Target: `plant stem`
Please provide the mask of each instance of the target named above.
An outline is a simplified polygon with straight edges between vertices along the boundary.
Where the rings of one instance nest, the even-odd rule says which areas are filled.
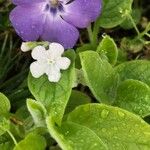
[[[93,33],[93,41],[94,45],[97,45],[98,39],[98,35],[99,27],[99,23],[97,19],[95,23],[94,22]]]
[[[15,138],[12,133],[8,130],[5,131],[9,134],[13,141],[16,146],[17,144],[17,142]]]
[[[130,14],[128,14],[129,19],[130,19],[133,26],[139,37],[140,33],[137,27],[135,22]]]
[[[93,34],[91,24],[90,24],[87,29],[89,37],[89,39],[92,45],[93,43]]]

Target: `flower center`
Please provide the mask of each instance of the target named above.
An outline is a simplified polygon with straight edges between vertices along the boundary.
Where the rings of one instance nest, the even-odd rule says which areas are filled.
[[[50,0],[50,2],[51,6],[56,7],[59,5],[59,1],[57,0]]]
[[[50,65],[54,64],[55,62],[55,60],[49,59],[47,59],[47,64]]]
[[[49,11],[52,15],[56,15],[58,12],[62,13],[60,12],[64,12],[63,2],[60,0],[47,0],[47,3],[45,7],[45,11]]]

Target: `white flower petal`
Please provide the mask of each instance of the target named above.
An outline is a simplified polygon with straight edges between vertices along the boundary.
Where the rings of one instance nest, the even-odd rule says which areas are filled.
[[[40,63],[36,61],[32,63],[31,63],[30,67],[30,71],[33,77],[38,78],[44,74],[46,69],[46,65],[40,64]]]
[[[58,82],[60,80],[61,76],[60,69],[55,65],[51,65],[47,68],[46,73],[50,82]]]
[[[71,63],[70,59],[69,59],[66,57],[62,57],[58,59],[57,58],[56,64],[60,69],[65,70],[69,67]]]
[[[57,43],[51,43],[49,46],[49,50],[47,51],[48,55],[49,57],[50,55],[50,58],[54,59],[61,56],[63,54],[64,50],[64,48],[61,44]]]
[[[45,47],[41,46],[39,46],[35,47],[32,51],[31,56],[32,54],[33,59],[40,61],[45,59],[46,61],[46,54],[47,56],[46,52]]]
[[[51,82],[58,82],[59,81],[61,77],[61,73],[60,72],[56,72],[54,76],[54,74],[49,74],[48,76],[48,80]]]
[[[22,42],[21,46],[21,50],[24,52],[30,51],[32,49],[28,46],[28,42]]]

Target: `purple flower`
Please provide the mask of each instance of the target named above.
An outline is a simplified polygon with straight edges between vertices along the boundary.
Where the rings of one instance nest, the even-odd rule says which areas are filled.
[[[99,16],[101,9],[101,0],[13,0],[13,3],[18,6],[10,13],[10,19],[18,35],[25,41],[34,41],[40,39],[51,42],[57,42],[61,44],[66,48],[72,48],[75,44],[76,43],[79,36],[79,32],[78,32],[77,28],[84,28],[88,26],[91,22],[95,21],[98,16]]]

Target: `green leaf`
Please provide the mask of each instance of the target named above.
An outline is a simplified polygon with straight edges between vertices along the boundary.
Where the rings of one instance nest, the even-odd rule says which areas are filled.
[[[62,126],[60,127],[55,126],[51,117],[48,117],[46,122],[47,122],[48,129],[51,135],[58,143],[60,147],[64,150],[107,150],[107,148],[98,136],[89,129],[85,127],[75,123],[69,122],[62,123]]]
[[[117,61],[117,65],[123,63],[127,61],[127,51],[126,51],[122,49],[118,49],[118,56]]]
[[[27,102],[27,107],[29,111],[33,118],[34,122],[36,126],[45,126],[45,121],[46,115],[47,113],[45,108],[40,102],[30,99],[28,99]]]
[[[80,53],[80,57],[83,71],[85,79],[87,84],[98,101],[106,103],[112,103],[116,93],[116,91],[118,80],[118,76],[114,71],[111,65],[106,61],[102,60],[97,52],[87,51],[86,52]]]
[[[95,50],[95,49],[92,44],[85,44],[82,46],[77,48],[76,51],[78,53],[90,50]]]
[[[119,65],[115,68],[115,70],[118,74],[119,72],[120,78],[120,80],[123,81],[127,79],[132,79],[141,81],[149,85],[150,87],[150,61],[144,60],[136,60],[134,61],[126,62]]]
[[[77,124],[78,124],[91,130],[107,145],[109,150],[149,150],[150,148],[150,126],[139,117],[129,112],[119,108],[105,105],[101,104],[89,104],[81,106],[80,106],[71,113],[70,114],[67,120]]]
[[[68,101],[71,94],[72,86],[74,82],[75,73],[74,64],[75,54],[73,50],[71,50],[65,52],[65,56],[69,58],[70,59],[72,63],[69,68],[68,70],[63,71],[61,79],[58,83],[53,83],[48,81],[47,76],[45,75],[37,79],[32,77],[32,76],[33,75],[29,74],[28,82],[29,88],[31,92],[34,96],[36,100],[41,102],[47,109],[48,111],[57,123],[60,124]]]
[[[110,36],[106,35],[107,36],[104,36],[103,40],[102,40],[97,48],[97,52],[101,55],[106,55],[108,58],[109,63],[113,64],[114,65],[116,63],[118,55],[118,51],[116,43],[114,41]]]
[[[0,116],[0,136],[10,129],[10,121],[5,118],[6,117]]]
[[[0,146],[0,150],[13,150],[13,145],[14,147],[13,143],[9,142],[4,142],[6,143],[1,143]]]
[[[129,79],[121,83],[118,88],[117,93],[115,104],[116,105],[120,107],[135,113],[143,117],[149,115],[150,113],[150,87],[146,84],[140,81]]]
[[[10,107],[10,103],[8,99],[4,94],[0,93],[0,115],[5,115],[9,113],[10,109],[11,105]]]
[[[142,13],[141,9],[137,9],[136,7],[136,9],[132,9],[132,11],[131,15],[136,25],[137,24],[138,24],[141,18],[141,13]],[[126,20],[124,20],[124,21],[120,26],[125,29],[130,29],[134,27],[132,23],[131,22],[130,18],[126,18]]]
[[[111,28],[116,26],[120,24],[125,20],[127,15],[131,12],[131,8],[133,0],[112,0],[114,1],[110,0],[103,0],[102,14],[100,15],[99,20],[98,20],[101,27],[106,28]]]
[[[143,48],[144,47],[144,43],[143,43],[142,39],[136,38],[138,37],[134,38],[126,38],[126,37],[122,39],[121,44],[121,48],[125,50],[125,51],[129,51],[133,53],[137,53],[140,52]]]
[[[37,134],[35,134],[31,133],[27,135],[25,139],[21,141],[15,146],[14,150],[45,150],[46,146],[46,142],[44,138],[41,136]]]
[[[77,48],[76,51],[77,53],[75,63],[75,67],[79,69],[81,68],[80,58],[79,57],[79,53],[90,50],[94,50],[97,48],[94,48],[92,44],[85,44],[82,46]]]
[[[90,97],[89,97],[85,94],[79,91],[73,90],[72,91],[69,101],[67,105],[66,110],[65,112],[68,113],[70,112],[75,108],[80,105],[90,103],[91,101]]]

